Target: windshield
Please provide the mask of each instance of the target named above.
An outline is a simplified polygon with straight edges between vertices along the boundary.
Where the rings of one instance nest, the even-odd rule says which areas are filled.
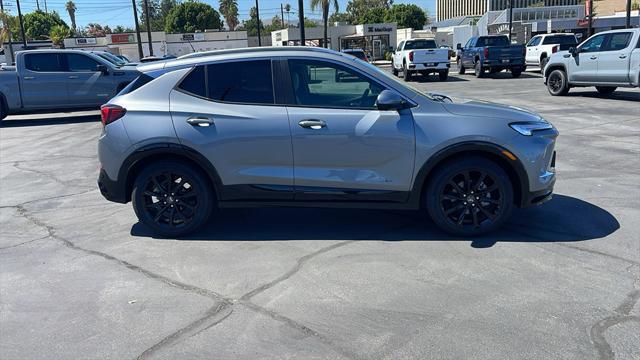
[[[126,62],[111,54],[107,52],[98,52],[100,53],[95,53],[99,56],[115,65],[120,66],[122,66],[126,64]]]
[[[407,41],[405,45],[404,50],[426,49],[436,49],[437,47],[435,40],[426,39],[424,40],[415,40]]]
[[[577,41],[574,35],[555,35],[553,36],[549,36],[544,38],[543,44],[550,44],[569,45],[573,45],[577,44]]]
[[[508,46],[510,45],[508,37],[504,36],[496,36],[494,37],[482,37],[478,39],[477,47],[490,46]]]
[[[345,51],[345,53],[353,56],[362,60],[366,59],[366,55],[365,55],[364,51]]]

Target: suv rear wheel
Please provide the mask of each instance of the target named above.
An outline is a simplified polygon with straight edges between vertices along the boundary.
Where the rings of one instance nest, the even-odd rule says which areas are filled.
[[[145,168],[135,180],[132,195],[133,208],[139,220],[144,224],[161,235],[174,237],[186,235],[195,231],[207,221],[212,211],[214,202],[214,194],[204,174],[192,167],[175,161],[165,161],[161,163],[153,163]]]
[[[513,207],[513,189],[509,177],[502,168],[495,163],[483,157],[472,156],[453,161],[438,169],[428,184],[426,192],[426,205],[429,215],[437,226],[448,233],[459,236],[477,236],[494,230],[502,225],[508,219]]]

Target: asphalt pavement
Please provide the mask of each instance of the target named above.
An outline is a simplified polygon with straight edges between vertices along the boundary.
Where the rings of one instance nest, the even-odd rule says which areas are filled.
[[[101,127],[97,112],[9,117],[0,127],[0,359],[125,359],[129,358],[190,359],[581,359],[640,359],[640,89],[622,89],[607,98],[590,89],[575,89],[566,97],[549,96],[538,73],[528,71],[518,80],[505,73],[484,79],[453,74],[447,82],[439,82],[435,76],[409,83],[421,91],[499,102],[534,110],[558,127],[556,197],[542,206],[517,211],[502,231],[477,239],[453,238],[442,233],[421,212],[401,211],[310,209],[223,209],[201,233],[185,239],[159,239],[138,223],[131,206],[104,201],[95,184],[98,171],[96,146]]]

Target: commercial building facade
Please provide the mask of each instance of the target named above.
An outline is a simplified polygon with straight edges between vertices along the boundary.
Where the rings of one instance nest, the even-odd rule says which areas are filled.
[[[481,16],[490,11],[501,11],[509,8],[509,3],[513,2],[513,8],[542,7],[565,6],[580,4],[580,0],[436,0],[436,9],[437,21],[441,21],[458,17],[475,16]]]

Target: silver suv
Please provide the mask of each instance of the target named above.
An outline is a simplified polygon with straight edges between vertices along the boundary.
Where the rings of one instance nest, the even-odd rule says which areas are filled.
[[[138,67],[143,74],[102,108],[103,132],[99,140],[100,174],[98,184],[105,199],[122,203],[132,202],[139,220],[163,236],[181,236],[193,232],[207,221],[215,207],[300,206],[412,209],[425,208],[439,228],[456,235],[471,236],[491,231],[504,223],[514,206],[530,206],[550,199],[555,179],[555,139],[559,134],[553,126],[534,113],[512,107],[474,101],[458,103],[443,95],[419,93],[372,65],[348,55],[325,49],[286,47],[219,51]]]

